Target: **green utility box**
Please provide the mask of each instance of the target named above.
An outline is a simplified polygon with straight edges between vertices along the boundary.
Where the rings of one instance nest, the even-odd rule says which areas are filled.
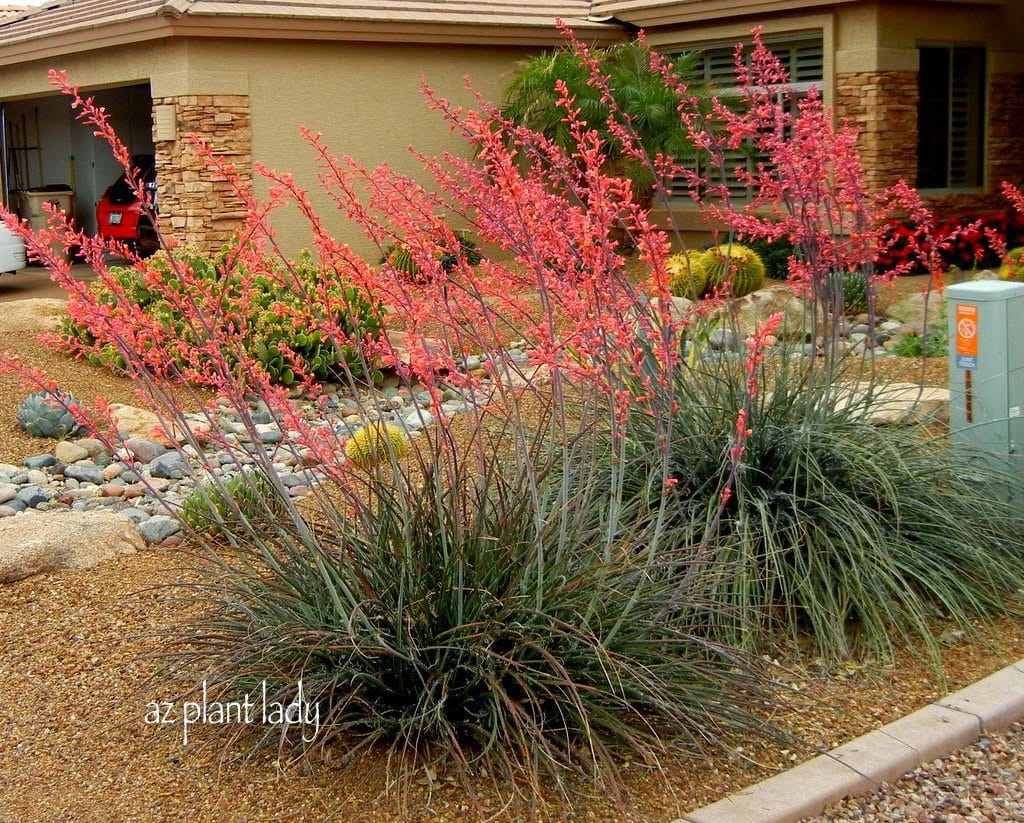
[[[990,455],[989,462],[1024,477],[1024,283],[983,280],[949,286],[947,290],[949,333],[950,426],[954,445],[979,449]]]

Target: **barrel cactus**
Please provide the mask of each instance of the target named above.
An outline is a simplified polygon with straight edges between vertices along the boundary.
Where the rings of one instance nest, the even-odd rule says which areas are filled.
[[[413,257],[412,250],[406,245],[402,243],[398,243],[389,248],[384,258],[388,264],[397,271],[410,276],[414,277],[419,274],[419,269]]]
[[[59,439],[67,437],[77,432],[79,428],[77,420],[66,408],[76,402],[70,393],[61,391],[51,392],[43,392],[32,393],[22,403],[17,412],[17,422],[32,436]]]
[[[1024,247],[1018,247],[1011,250],[1006,254],[998,273],[1001,280],[1017,280],[1024,281]]]
[[[704,253],[696,250],[688,251],[670,256],[667,261],[666,267],[669,280],[669,287],[673,296],[695,300],[701,298],[707,287],[707,273],[703,265]]]
[[[356,468],[368,470],[378,463],[390,460],[390,455],[394,455],[395,459],[401,459],[408,451],[408,441],[405,432],[397,426],[385,424],[371,424],[358,431],[350,438],[345,447],[345,454]]]
[[[701,259],[701,264],[707,275],[709,289],[723,289],[728,281],[731,285],[732,296],[739,298],[758,290],[764,286],[766,274],[764,264],[756,253],[748,247],[733,243],[713,247],[705,252]]]

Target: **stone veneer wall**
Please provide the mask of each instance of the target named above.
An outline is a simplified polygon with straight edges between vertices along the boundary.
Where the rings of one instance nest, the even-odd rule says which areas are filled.
[[[916,178],[918,85],[916,72],[869,72],[865,73],[838,73],[835,78],[835,112],[839,121],[847,120],[860,131],[859,148],[868,186],[873,190],[881,190],[902,178],[912,183]]]
[[[173,105],[175,109],[177,140],[154,140],[158,179],[158,200],[162,232],[175,240],[196,245],[208,253],[214,253],[243,226],[244,206],[233,194],[225,177],[204,168],[202,159],[196,156],[188,135],[194,133],[205,139],[217,156],[232,165],[242,181],[252,182],[252,135],[249,97],[243,94],[154,98],[153,106]]]
[[[861,131],[859,146],[868,184],[871,189],[878,190],[902,178],[913,184],[917,173],[917,111],[918,93],[916,72],[837,73],[835,111],[839,119],[847,119]],[[930,195],[923,199],[940,217],[972,211],[1003,211],[1008,205],[998,191],[1003,179],[1024,185],[1024,75],[994,74],[990,78],[987,101],[988,131],[986,137],[987,167],[987,186],[984,192]]]

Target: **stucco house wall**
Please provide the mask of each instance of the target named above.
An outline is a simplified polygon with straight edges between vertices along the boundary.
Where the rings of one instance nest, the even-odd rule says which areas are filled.
[[[325,216],[336,210],[332,202],[317,188],[313,153],[298,133],[301,125],[322,133],[334,151],[374,165],[387,161],[397,170],[423,180],[425,174],[408,151],[410,144],[432,155],[447,151],[466,152],[466,147],[428,107],[419,90],[421,77],[450,99],[470,103],[463,77],[469,76],[477,90],[497,98],[516,62],[530,52],[524,48],[451,46],[442,49],[421,45],[398,46],[380,43],[307,43],[199,39],[163,41],[140,48],[124,47],[70,55],[61,62],[73,81],[88,89],[149,82],[153,96],[155,150],[160,174],[158,199],[165,231],[176,239],[214,249],[241,227],[242,208],[226,181],[206,173],[187,136],[194,132],[205,138],[220,157],[234,165],[242,180],[253,181],[257,195],[266,195],[267,185],[252,173],[254,162],[295,174]],[[53,93],[46,83],[47,61],[4,69],[3,98],[11,100]],[[309,244],[308,226],[295,209],[285,209],[274,216],[274,227],[289,253]],[[356,227],[344,224],[338,216],[337,237],[367,252],[370,247]],[[168,106],[174,131],[171,137],[160,127],[168,122]]]
[[[425,181],[422,168],[408,150],[411,145],[430,155],[451,151],[464,154],[468,148],[428,107],[419,90],[421,77],[446,97],[462,103],[472,102],[462,79],[469,75],[475,88],[491,98],[500,95],[514,65],[527,51],[518,48],[453,46],[441,49],[420,45],[287,43],[198,40],[187,43],[188,75],[153,78],[154,106],[173,105],[177,113],[177,140],[156,142],[158,158],[166,169],[181,169],[161,179],[162,206],[178,221],[177,233],[192,243],[223,242],[238,206],[223,194],[221,184],[199,173],[195,160],[190,160],[186,134],[192,129],[206,135],[213,146],[245,174],[254,161],[276,170],[292,172],[307,189],[322,215],[337,214],[335,205],[316,184],[314,154],[299,133],[303,126],[321,134],[337,156],[348,155],[371,166],[387,161],[395,170]],[[284,209],[275,216],[274,225],[287,249],[292,250],[309,243],[308,225],[295,209]],[[339,238],[366,252],[370,247],[356,227],[345,224],[339,214],[335,230]],[[267,185],[257,176],[254,187],[258,195],[266,195]],[[204,204],[226,201],[223,214]]]
[[[418,90],[421,75],[444,95],[470,103],[462,81],[467,74],[486,97],[497,99],[517,60],[560,41],[549,6],[501,6],[500,19],[479,22],[478,16],[495,14],[492,6],[450,4],[457,18],[442,23],[410,22],[402,34],[388,24],[336,19],[266,19],[263,0],[250,0],[229,17],[197,10],[205,0],[122,0],[128,10],[122,28],[71,31],[66,51],[38,24],[34,38],[9,47],[0,39],[0,102],[49,94],[44,75],[50,66],[66,67],[75,81],[90,89],[146,83],[151,91],[163,227],[176,238],[216,249],[241,225],[241,206],[224,182],[201,170],[185,136],[198,131],[246,179],[253,179],[253,163],[295,173],[325,215],[334,207],[316,187],[313,156],[298,134],[302,124],[323,133],[334,152],[374,164],[384,161],[422,180],[424,175],[406,148],[411,144],[429,154],[467,148],[428,110]],[[1018,0],[768,0],[754,5],[736,0],[597,0],[589,5],[576,3],[574,10],[590,35],[606,43],[630,36],[630,24],[645,27],[651,44],[660,49],[697,49],[741,41],[758,24],[767,38],[821,37],[823,65],[821,87],[826,101],[861,130],[860,147],[870,186],[878,189],[901,177],[913,183],[917,174],[919,46],[935,44],[981,46],[986,50],[984,185],[970,189],[930,191],[925,195],[941,211],[1002,206],[995,190],[1001,180],[1024,181],[1024,3]],[[286,250],[294,251],[310,242],[307,228],[294,209],[278,212],[273,221]],[[671,208],[681,229],[706,235],[710,229],[693,207],[681,202]],[[332,230],[363,253],[372,251],[364,237],[340,218]],[[334,13],[312,1],[304,7],[311,14]],[[516,14],[538,14],[518,29]],[[265,184],[254,178],[256,194],[266,193]]]

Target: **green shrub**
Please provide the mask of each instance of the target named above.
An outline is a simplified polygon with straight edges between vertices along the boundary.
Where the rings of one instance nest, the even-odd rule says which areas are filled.
[[[767,277],[776,280],[789,280],[789,260],[794,254],[794,247],[791,241],[787,238],[771,241],[759,238],[745,244],[758,255],[764,263]]]
[[[179,519],[199,532],[222,532],[243,527],[247,521],[254,526],[278,519],[285,513],[285,506],[279,494],[265,476],[251,471],[247,471],[223,481],[214,479],[199,484],[184,498],[178,513]]]
[[[725,361],[682,369],[677,380],[678,410],[672,418],[673,526],[679,530],[678,543],[705,545],[724,619],[716,628],[717,638],[749,647],[768,649],[779,631],[800,647],[805,637],[816,653],[828,658],[891,653],[892,644],[914,646],[921,641],[934,652],[933,618],[946,618],[966,628],[971,618],[1007,609],[1007,599],[1024,584],[1024,555],[1020,551],[1021,511],[1006,501],[1009,491],[1024,492],[1018,479],[977,468],[966,456],[951,452],[947,441],[929,439],[919,426],[874,426],[867,423],[866,402],[844,402],[840,384],[826,389],[809,381],[807,368],[782,361],[760,370],[760,385],[747,422],[751,431],[736,471],[733,494],[720,512],[720,493],[728,475],[738,409],[746,404],[747,385],[741,364]],[[655,449],[655,430],[665,422],[639,417],[631,422],[637,464],[648,464]],[[646,470],[637,467],[631,475],[641,478]]]
[[[916,332],[907,333],[901,336],[891,348],[891,353],[903,357],[942,357],[948,355],[948,333],[944,323],[935,323],[927,326],[923,335]]]
[[[1024,247],[1018,247],[1010,250],[1006,253],[998,272],[1000,280],[1020,280],[1024,279],[1021,275],[1024,274]]]
[[[192,300],[212,302],[204,311],[217,314],[247,331],[237,337],[243,352],[263,366],[272,381],[289,387],[299,381],[298,370],[304,370],[320,381],[331,380],[347,368],[356,377],[372,378],[359,351],[350,342],[337,345],[319,330],[311,330],[287,312],[305,312],[324,286],[324,277],[310,253],[302,252],[287,275],[281,263],[268,264],[269,274],[252,274],[234,260],[231,247],[226,247],[217,258],[209,258],[190,246],[182,246],[174,251],[174,261],[189,267],[204,288],[190,290]],[[89,287],[97,302],[113,306],[121,299],[131,301],[178,339],[198,345],[205,339],[205,330],[186,321],[184,312],[173,301],[185,292],[167,258],[159,254],[131,268],[111,268],[112,277],[123,292],[123,298],[98,280]],[[332,283],[327,292],[345,306],[334,319],[349,339],[380,335],[382,311],[355,287]],[[96,339],[88,323],[76,323],[72,317],[63,318],[62,336],[91,348],[89,358],[93,363],[124,371],[127,364],[113,341]],[[243,299],[242,282],[255,287],[255,300]]]
[[[478,244],[469,231],[465,229],[457,229],[453,231],[458,248],[441,250],[437,257],[441,270],[448,273],[453,270],[463,258],[470,266],[477,266],[483,258]],[[405,243],[396,242],[386,246],[380,263],[386,263],[396,270],[415,279],[422,274],[414,259],[412,251]]]

